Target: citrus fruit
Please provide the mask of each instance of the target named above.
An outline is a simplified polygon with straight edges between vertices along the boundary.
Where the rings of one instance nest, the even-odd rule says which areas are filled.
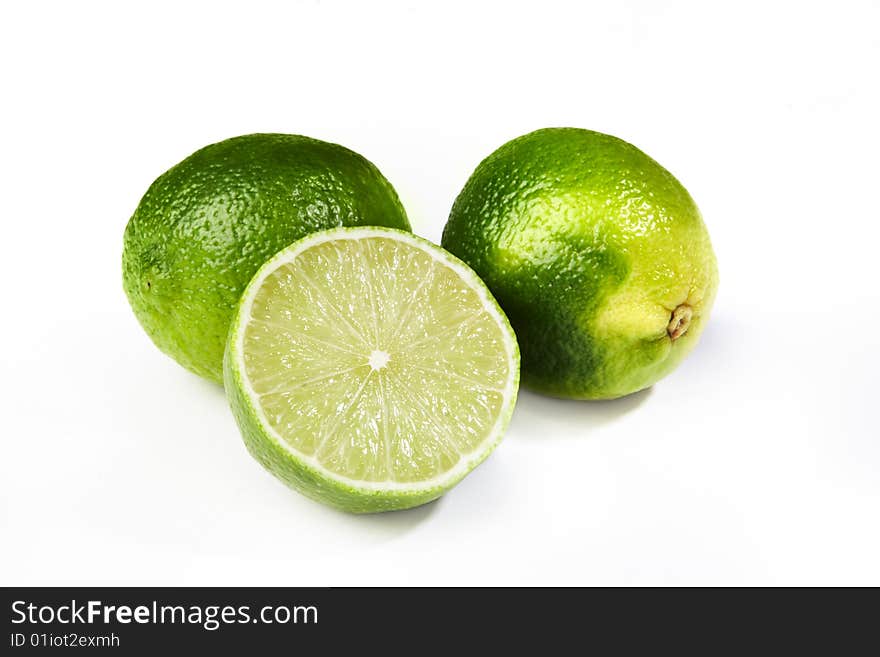
[[[631,144],[603,133],[571,128],[542,129],[510,141],[481,162],[454,203],[441,241],[444,247],[467,263],[483,278],[510,319],[521,347],[523,383],[554,396],[583,399],[615,398],[648,387],[673,370],[695,346],[709,316],[718,283],[717,267],[709,236],[697,206],[683,186],[662,166]]]
[[[383,228],[338,228],[311,235],[282,250],[261,268],[245,290],[230,328],[224,363],[226,392],[248,450],[262,465],[287,484],[314,499],[353,512],[371,512],[413,507],[439,497],[487,457],[502,437],[516,400],[519,372],[519,352],[511,327],[489,291],[470,268],[437,246],[405,232]]]
[[[201,149],[159,177],[149,188],[125,229],[123,257],[123,285],[136,317],[157,346],[191,371],[218,382],[222,380],[222,359],[229,322],[244,286],[266,259],[288,244],[312,232],[336,226],[379,225],[409,230],[409,222],[394,190],[377,168],[363,157],[343,147],[302,136],[277,134],[257,134],[233,138]]]

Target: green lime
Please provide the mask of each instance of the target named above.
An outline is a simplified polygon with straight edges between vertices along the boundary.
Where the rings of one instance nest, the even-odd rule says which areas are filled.
[[[370,227],[335,229],[313,234],[281,251],[260,269],[244,292],[230,329],[224,364],[227,395],[249,452],[265,467],[286,484],[317,500],[351,512],[375,512],[418,506],[443,494],[486,458],[501,439],[515,404],[519,373],[519,354],[512,328],[486,287],[470,268],[440,248],[403,231]]]
[[[516,332],[522,352],[522,381],[533,389],[557,396],[582,399],[614,398],[648,387],[673,370],[695,346],[710,313],[718,283],[717,263],[699,209],[683,186],[665,169],[636,147],[609,135],[573,128],[541,129],[508,142],[481,162],[454,203],[442,240],[443,246],[469,264],[482,277],[506,312]]]
[[[337,226],[378,225],[410,230],[409,223],[395,191],[377,168],[363,157],[343,147],[302,136],[277,134],[257,134],[233,138],[201,149],[159,177],[147,191],[125,229],[123,259],[123,285],[136,317],[157,346],[191,371],[218,382],[222,381],[222,358],[230,319],[245,286],[259,267],[279,249],[315,231]]]

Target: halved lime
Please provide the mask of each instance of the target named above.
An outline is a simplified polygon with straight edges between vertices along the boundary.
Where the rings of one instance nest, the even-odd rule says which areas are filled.
[[[519,350],[511,327],[490,292],[469,267],[439,247],[401,230],[368,227],[334,229],[310,235],[278,253],[259,270],[244,292],[230,330],[224,364],[227,395],[249,451],[265,467],[288,485],[319,501],[353,512],[372,512],[406,508],[422,504],[442,495],[487,457],[501,439],[514,407],[519,381]]]

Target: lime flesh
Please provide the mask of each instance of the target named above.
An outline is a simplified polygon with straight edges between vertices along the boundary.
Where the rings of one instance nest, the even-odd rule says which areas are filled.
[[[244,293],[230,331],[225,360],[226,391],[249,451],[274,475],[310,497],[349,511],[370,512],[410,507],[430,501],[453,486],[489,454],[502,437],[515,403],[519,368],[518,346],[507,320],[485,286],[468,267],[438,247],[402,231],[377,228],[351,228],[315,233],[279,253],[259,271]]]

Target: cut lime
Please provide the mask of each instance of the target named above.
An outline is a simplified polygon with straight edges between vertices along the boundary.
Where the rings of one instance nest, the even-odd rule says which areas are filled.
[[[413,507],[439,497],[485,459],[500,441],[515,404],[519,374],[519,352],[512,328],[487,288],[469,267],[437,246],[403,231],[373,227],[335,229],[313,234],[282,250],[259,270],[243,294],[229,334],[224,364],[227,394],[250,453],[286,484],[317,500],[354,512],[372,512]]]

